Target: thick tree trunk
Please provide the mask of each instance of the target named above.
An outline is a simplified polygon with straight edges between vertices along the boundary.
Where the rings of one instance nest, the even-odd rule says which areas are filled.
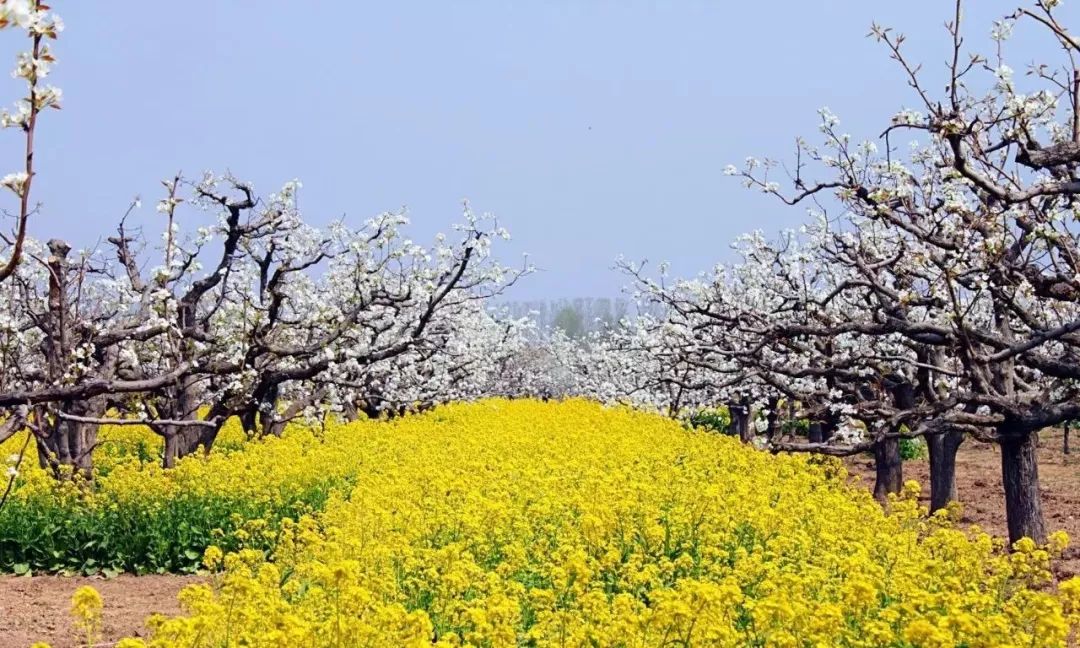
[[[876,478],[874,492],[874,497],[883,503],[887,502],[889,494],[899,494],[903,483],[902,459],[900,451],[900,439],[897,435],[878,439],[874,445],[875,466]],[[915,385],[901,375],[896,374],[885,379],[897,409],[904,411],[912,409],[915,405]],[[890,431],[896,434],[901,433],[902,427]]]
[[[829,412],[822,422],[821,426],[822,442],[828,442],[833,437],[839,427],[840,422],[840,418],[836,413]]]
[[[751,425],[751,418],[748,406],[744,406],[747,413],[741,418],[739,429],[739,437],[740,441],[747,444],[753,441],[755,434],[754,435],[755,430]]]
[[[774,438],[779,430],[779,401],[775,397],[768,400],[768,413],[766,416],[766,436],[770,441]]]
[[[327,390],[324,385],[308,393],[306,398],[296,400],[288,404],[281,413],[276,413],[276,406],[271,411],[275,411],[272,420],[264,421],[264,432],[278,437],[282,437],[288,423],[300,416],[308,407],[321,403],[326,395]]]
[[[99,426],[95,423],[86,423],[62,419],[58,417],[50,419],[40,410],[37,419],[44,422],[38,429],[45,433],[37,437],[39,461],[43,468],[50,469],[59,476],[63,470],[70,470],[72,475],[78,475],[89,481],[93,476],[93,451],[96,446]],[[69,402],[60,404],[60,410],[68,414],[85,417],[101,417],[105,410],[104,402],[100,397],[86,400]]]
[[[747,401],[744,399],[738,402],[731,402],[727,405],[731,422],[731,435],[737,435],[740,440],[745,443],[749,443],[753,437],[750,425],[750,408]]]
[[[173,468],[178,460],[194,452],[196,446],[194,440],[195,430],[188,428],[174,428],[170,425],[168,430],[163,430],[164,442],[164,448],[162,464],[164,468]]]
[[[1002,438],[1001,443],[1002,473],[1006,502],[1006,512],[1010,543],[1014,543],[1024,537],[1029,537],[1040,544],[1045,543],[1047,534],[1041,504],[1038,475],[1036,435],[1030,432],[1011,432],[1004,430],[998,432]]]
[[[808,441],[811,443],[820,443],[824,442],[824,436],[821,421],[811,421],[808,426]]]
[[[900,451],[899,439],[895,437],[889,437],[878,440],[874,445],[875,468],[876,476],[874,491],[874,498],[883,503],[887,502],[889,493],[896,494],[900,492],[903,483],[902,462]]]
[[[359,417],[360,412],[355,402],[347,399],[343,405],[342,416],[345,422],[349,422],[356,421]]]
[[[255,436],[257,431],[258,422],[257,417],[257,410],[253,408],[249,408],[239,415],[242,428],[248,436]]]
[[[40,440],[39,449],[44,448],[47,454],[46,463],[52,466],[53,470],[70,468],[73,475],[77,474],[86,479],[91,479],[93,466],[92,453],[96,443],[98,426],[94,424],[60,420],[51,426],[47,437]]]
[[[379,401],[368,398],[363,401],[359,410],[369,419],[374,420],[380,418],[382,412],[379,406]]]
[[[49,272],[49,286],[42,348],[46,356],[45,368],[48,379],[53,382],[61,381],[66,374],[71,361],[72,350],[79,341],[73,338],[77,329],[78,318],[73,316],[71,304],[70,268],[67,258],[71,248],[66,242],[53,238],[47,244],[50,254],[47,261]],[[37,409],[37,444],[39,451],[39,459],[59,476],[67,469],[87,479],[92,479],[92,453],[96,445],[98,426],[49,416],[44,406]],[[61,402],[54,404],[60,412],[82,417],[100,417],[104,411],[104,401],[100,396],[90,399]]]
[[[285,418],[277,417],[266,426],[267,434],[278,437],[283,435],[287,425],[291,418],[287,419]]]
[[[964,439],[963,433],[954,431],[925,436],[929,454],[930,482],[931,497],[930,510],[932,512],[945,508],[948,503],[957,499],[955,479],[956,453]]]
[[[224,412],[213,409],[210,413],[210,418],[217,418],[219,422],[214,427],[165,425],[155,426],[154,430],[164,438],[165,444],[162,463],[165,468],[173,468],[178,460],[196,452],[202,446],[204,453],[209,453],[225,419]],[[157,413],[161,418],[182,421],[193,421],[198,419],[198,412],[200,404],[195,385],[190,378],[185,378],[176,389],[172,400]]]
[[[178,460],[195,453],[202,447],[204,454],[209,454],[221,426],[211,427],[163,426],[160,432],[165,440],[165,444],[163,456],[163,468],[173,468]]]

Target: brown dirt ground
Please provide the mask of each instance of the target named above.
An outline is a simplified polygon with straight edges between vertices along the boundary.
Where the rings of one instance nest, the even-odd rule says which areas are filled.
[[[83,645],[77,638],[70,614],[70,599],[75,590],[84,585],[91,585],[100,592],[104,601],[103,620],[103,637],[108,643],[127,636],[147,636],[145,621],[152,613],[178,614],[177,593],[185,586],[199,581],[198,576],[158,575],[137,576],[121,575],[114,578],[43,576],[24,577],[0,576],[0,648],[24,648],[38,641],[48,642],[53,648],[72,648]]]
[[[104,639],[109,642],[125,636],[146,636],[145,620],[152,613],[176,614],[180,612],[175,595],[185,586],[199,581],[199,577],[167,575],[134,576],[122,575],[113,579],[47,576],[24,577],[0,576],[0,648],[26,647],[36,641],[46,641],[56,648],[80,646],[69,615],[70,597],[78,587],[88,584],[97,588],[104,598]],[[1050,530],[1064,529],[1073,539],[1073,544],[1054,568],[1059,578],[1080,574],[1080,433],[1074,433],[1073,454],[1067,456],[1062,453],[1062,432],[1055,431],[1043,433],[1039,468],[1044,510]],[[963,524],[977,524],[990,533],[1003,536],[1006,531],[1000,469],[1000,456],[996,447],[967,439],[957,455],[957,485],[959,498],[964,504]],[[928,465],[924,459],[904,463],[904,477],[924,484],[924,498],[928,500]],[[873,485],[873,462],[864,456],[847,459],[848,467],[870,489]]]
[[[1074,430],[1070,436],[1072,451],[1070,455],[1063,455],[1063,434],[1061,430],[1048,430],[1041,433],[1039,453],[1039,477],[1044,513],[1049,531],[1065,530],[1071,538],[1071,545],[1055,566],[1055,573],[1060,579],[1080,574],[1080,431]],[[996,445],[981,443],[969,438],[965,440],[958,453],[956,474],[958,498],[963,505],[962,524],[977,525],[989,533],[1003,537],[1007,536],[999,450]],[[923,485],[922,500],[929,505],[929,469],[927,460],[905,461],[903,468],[905,480],[914,479]],[[854,457],[846,460],[850,471],[861,476],[861,483],[872,489],[874,481],[874,465],[871,457]]]

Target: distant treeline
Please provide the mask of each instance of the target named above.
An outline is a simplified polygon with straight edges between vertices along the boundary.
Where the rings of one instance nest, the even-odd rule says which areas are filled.
[[[614,298],[600,297],[580,297],[550,300],[515,301],[502,303],[498,307],[506,309],[509,315],[516,318],[527,317],[535,322],[541,329],[552,328],[561,328],[568,336],[575,338],[590,332],[603,330],[619,322],[622,318],[644,314],[649,309],[623,297]]]

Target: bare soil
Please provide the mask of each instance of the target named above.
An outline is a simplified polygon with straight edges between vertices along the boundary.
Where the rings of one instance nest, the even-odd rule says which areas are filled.
[[[124,636],[146,637],[148,632],[144,622],[152,613],[179,614],[177,594],[184,586],[200,581],[198,576],[160,575],[135,576],[121,575],[114,578],[46,576],[19,577],[15,576],[0,576],[0,648],[25,648],[38,641],[49,643],[54,648],[71,648],[82,646],[70,615],[70,601],[75,590],[84,585],[91,585],[99,591],[104,601],[103,620],[103,645],[107,646]]]
[[[73,648],[80,645],[69,613],[71,596],[79,586],[90,584],[101,593],[105,604],[103,618],[104,647],[124,636],[146,636],[145,620],[153,613],[176,614],[181,612],[175,596],[184,586],[200,581],[198,576],[155,575],[145,576],[122,575],[113,579],[51,576],[17,577],[0,575],[0,648],[26,647],[37,641],[46,641],[55,648]],[[1065,529],[1073,540],[1073,545],[1055,566],[1055,573],[1060,579],[1080,574],[1080,432],[1074,432],[1074,453],[1067,456],[1062,453],[1062,431],[1053,431],[1042,434],[1039,470],[1044,513],[1051,530]],[[963,524],[978,524],[989,533],[1001,536],[1006,534],[1003,491],[1000,472],[1000,454],[997,447],[967,439],[957,456],[957,493],[964,506]],[[867,456],[847,459],[849,468],[868,489],[873,487],[874,473],[873,460]],[[928,465],[926,459],[904,462],[904,477],[924,484],[923,497],[928,501]]]
[[[1065,530],[1071,538],[1071,544],[1060,561],[1055,564],[1055,574],[1061,579],[1080,574],[1080,430],[1074,430],[1070,435],[1072,450],[1070,455],[1063,455],[1063,432],[1059,430],[1044,430],[1040,436],[1039,461],[1039,474],[1043,511],[1049,531]],[[975,525],[996,536],[1007,537],[999,448],[993,444],[980,443],[968,437],[958,450],[956,474],[958,498],[963,505],[962,524]],[[904,480],[915,480],[923,485],[922,500],[929,506],[929,465],[926,459],[908,461],[903,463]],[[849,470],[861,477],[861,483],[872,490],[874,482],[874,465],[872,457],[862,456],[847,459]]]

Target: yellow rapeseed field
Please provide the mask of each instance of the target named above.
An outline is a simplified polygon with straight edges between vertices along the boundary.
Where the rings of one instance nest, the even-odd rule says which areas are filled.
[[[177,489],[235,490],[256,498],[278,493],[293,479],[314,483],[330,475],[342,478],[318,511],[285,520],[247,520],[234,532],[237,550],[207,549],[201,560],[212,573],[208,584],[191,586],[181,593],[185,615],[153,618],[151,638],[123,640],[119,648],[251,646],[517,646],[1020,647],[1059,647],[1080,623],[1080,578],[1053,584],[1047,566],[1068,540],[1059,532],[1045,548],[1023,541],[1012,554],[979,530],[954,528],[946,516],[926,517],[916,504],[917,485],[909,484],[887,515],[863,488],[854,487],[838,461],[809,456],[772,456],[713,433],[690,431],[662,417],[580,401],[558,403],[490,400],[472,404],[457,404],[392,421],[332,425],[318,433],[302,430],[217,457],[187,459],[174,475],[118,461],[109,474],[113,490],[148,488],[166,498]],[[93,634],[95,599],[83,591],[74,611],[86,633]]]

